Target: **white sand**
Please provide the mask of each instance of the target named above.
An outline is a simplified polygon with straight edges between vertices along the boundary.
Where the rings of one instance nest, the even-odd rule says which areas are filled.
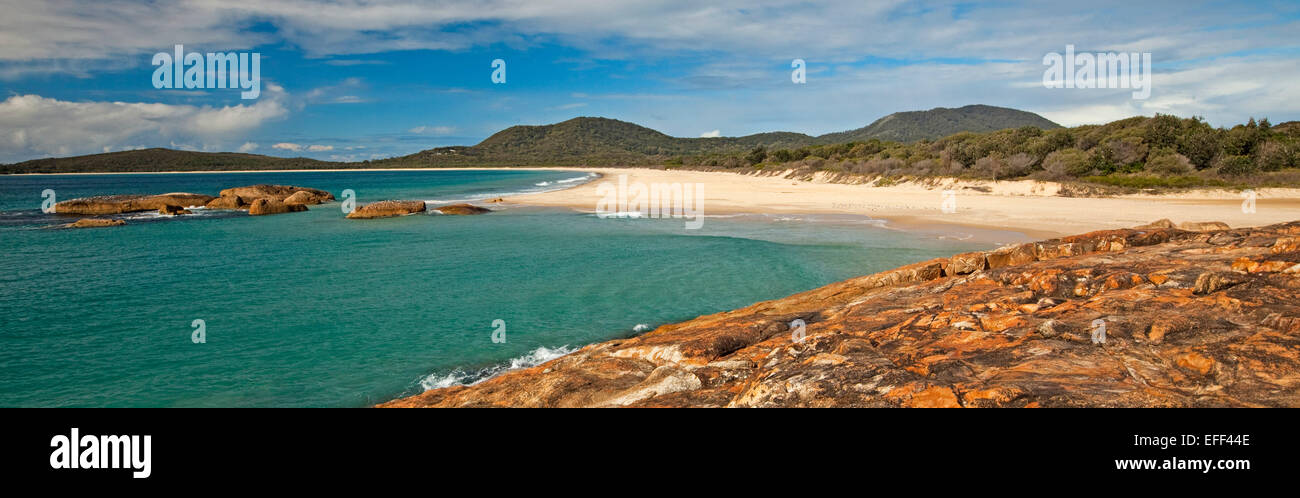
[[[953,225],[1020,232],[1032,238],[1047,238],[1104,229],[1131,227],[1167,217],[1176,223],[1188,221],[1221,221],[1233,227],[1258,226],[1300,219],[1300,189],[1258,189],[1255,213],[1242,213],[1243,194],[1229,190],[1202,190],[1163,195],[1149,194],[1099,198],[1058,197],[1059,184],[1024,180],[1020,181],[980,182],[945,180],[932,185],[909,183],[879,187],[861,184],[829,183],[830,175],[816,175],[809,182],[776,176],[759,176],[720,172],[610,168],[551,168],[601,173],[605,177],[570,189],[508,198],[508,202],[530,205],[561,206],[594,212],[601,197],[596,190],[603,181],[617,182],[618,175],[628,175],[628,182],[702,184],[705,214],[758,213],[858,214],[886,220],[893,226]],[[956,212],[944,213],[941,208],[944,190],[955,190]]]

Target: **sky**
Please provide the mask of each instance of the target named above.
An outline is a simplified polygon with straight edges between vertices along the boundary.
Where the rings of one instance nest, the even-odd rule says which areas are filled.
[[[633,122],[677,137],[736,136],[769,131],[793,131],[815,135],[858,128],[893,112],[981,104],[1027,109],[1069,127],[1157,113],[1204,117],[1217,127],[1266,116],[1275,124],[1300,117],[1300,2],[1092,1],[965,2],[721,0],[706,1],[452,0],[422,2],[269,0],[0,0],[0,162],[156,147],[354,161],[403,155],[438,146],[474,144],[508,126],[548,124],[580,116],[601,116]],[[186,52],[260,53],[260,96],[243,100],[238,89],[155,89],[153,58],[180,43]],[[1150,98],[1134,99],[1130,89],[1044,87],[1045,54],[1064,53],[1068,44],[1077,52],[1151,53],[1153,78]],[[806,82],[791,81],[793,59],[806,61]],[[492,82],[495,59],[505,60],[505,83]]]

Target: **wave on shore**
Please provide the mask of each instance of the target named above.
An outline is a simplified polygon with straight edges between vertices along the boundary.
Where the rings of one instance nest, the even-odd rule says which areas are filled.
[[[436,373],[426,376],[418,381],[422,390],[450,387],[460,385],[473,385],[505,372],[519,369],[530,368],[577,351],[578,348],[570,348],[567,344],[556,348],[540,347],[524,355],[512,359],[507,362],[482,368],[474,371],[468,371],[461,369],[456,369],[449,373],[441,374]]]

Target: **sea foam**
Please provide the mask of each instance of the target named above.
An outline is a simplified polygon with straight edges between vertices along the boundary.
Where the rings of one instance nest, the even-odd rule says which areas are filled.
[[[512,359],[507,362],[472,371],[457,369],[449,373],[440,374],[436,373],[421,378],[418,382],[422,389],[426,390],[463,385],[473,385],[505,372],[532,367],[577,351],[576,347],[571,349],[567,344],[556,348],[540,347],[524,355]]]

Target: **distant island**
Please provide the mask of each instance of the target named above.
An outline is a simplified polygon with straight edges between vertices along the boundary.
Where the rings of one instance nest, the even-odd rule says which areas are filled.
[[[746,172],[776,169],[810,173],[822,171],[843,176],[875,178],[878,182],[904,178],[941,177],[1000,180],[1032,179],[1078,183],[1119,190],[1300,185],[1300,139],[1300,121],[1273,125],[1265,118],[1221,129],[1212,127],[1202,119],[1166,115],[1132,117],[1104,124],[1065,128],[1032,112],[982,105],[893,113],[859,129],[816,136],[790,132],[768,132],[740,137],[678,138],[635,124],[607,118],[581,117],[550,125],[509,127],[475,145],[433,148],[405,156],[362,162],[337,162],[225,152],[217,153],[182,151],[159,148],[27,161],[0,166],[0,173],[59,173],[268,170],[566,166],[657,167]]]

